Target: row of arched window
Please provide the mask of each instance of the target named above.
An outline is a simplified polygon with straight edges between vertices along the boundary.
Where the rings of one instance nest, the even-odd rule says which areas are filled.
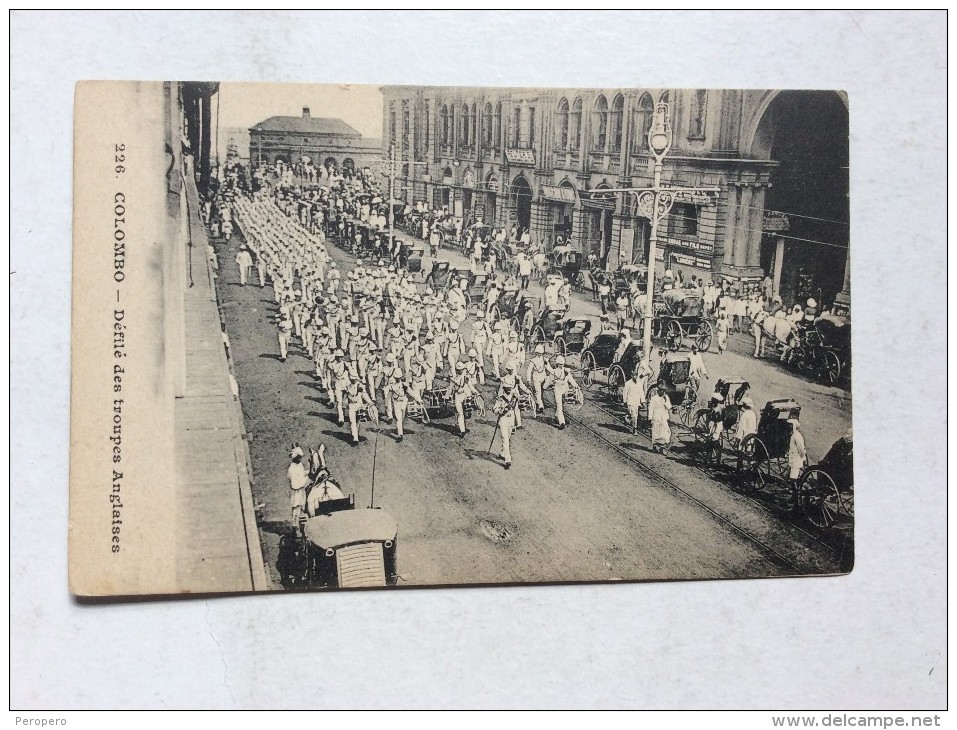
[[[456,145],[471,147],[477,146],[478,115],[481,114],[482,147],[488,148],[532,146],[535,141],[536,107],[525,104],[516,104],[511,110],[511,125],[508,139],[503,139],[503,104],[487,102],[480,111],[475,102],[471,104],[443,104],[439,111],[438,125],[439,143],[449,147]],[[610,104],[603,93],[597,97],[592,108],[591,139],[584,144],[588,151],[615,154],[621,153],[628,121],[625,117],[625,97],[619,93],[614,96]],[[576,152],[583,148],[584,117],[583,100],[580,96],[570,101],[563,97],[557,104],[554,146],[556,150]],[[630,115],[632,124],[631,150],[638,153],[647,149],[647,137],[656,105],[652,95],[646,92],[640,96]],[[696,137],[704,135],[705,91],[700,91],[693,96],[690,136]],[[403,141],[407,143],[409,132],[407,111],[403,110],[402,129]],[[390,136],[394,139],[396,123],[394,113],[390,119]],[[430,140],[431,132],[426,108],[426,145]],[[669,95],[666,90],[658,101],[669,102]]]

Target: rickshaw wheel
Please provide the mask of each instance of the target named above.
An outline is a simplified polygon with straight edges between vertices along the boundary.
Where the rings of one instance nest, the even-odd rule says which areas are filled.
[[[836,384],[840,377],[841,371],[841,363],[839,358],[836,353],[831,350],[825,350],[822,357],[822,365],[821,370],[822,378],[830,385]]]
[[[707,438],[708,434],[708,422],[707,424],[708,409],[699,409],[695,414],[692,427],[692,431],[696,441],[704,442]]]
[[[713,329],[711,324],[708,320],[702,319],[699,325],[698,332],[696,336],[696,343],[700,351],[704,352],[708,351],[712,343],[713,335]]]
[[[499,308],[497,304],[493,304],[489,311],[488,321],[493,322],[500,320],[500,313]]]
[[[597,365],[593,353],[588,350],[584,350],[581,355],[581,367],[583,372],[582,379],[586,388],[590,388],[594,383],[592,373]]]
[[[680,350],[682,339],[682,330],[681,325],[676,321],[673,320],[669,321],[665,331],[665,339],[668,349],[673,352]]]
[[[546,340],[545,333],[542,327],[536,326],[533,332],[533,341],[535,344],[544,343]]]
[[[817,527],[824,528],[832,526],[846,510],[842,496],[835,483],[828,473],[813,466],[803,474],[799,483],[799,494],[804,513],[808,520]]]
[[[626,379],[623,368],[616,364],[610,370],[608,378],[608,387],[613,395],[615,402],[619,403],[623,402],[623,389]]]
[[[576,411],[580,410],[584,404],[584,394],[581,388],[578,388],[568,391],[567,398],[565,405],[570,409]]]
[[[473,403],[474,409],[477,413],[479,417],[483,417],[486,413],[486,405],[484,399],[480,394],[476,394],[473,398]]]
[[[767,448],[756,434],[751,434],[745,438],[740,447],[737,462],[738,475],[752,490],[759,491],[770,485],[771,481],[770,461]]]
[[[567,354],[566,349],[565,342],[562,337],[556,337],[553,343],[554,354],[557,356],[559,355],[564,356]]]

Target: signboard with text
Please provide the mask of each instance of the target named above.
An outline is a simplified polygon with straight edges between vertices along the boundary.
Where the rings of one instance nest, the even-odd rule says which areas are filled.
[[[528,165],[534,165],[535,161],[534,150],[530,149],[508,148],[506,150],[506,159],[509,164]]]

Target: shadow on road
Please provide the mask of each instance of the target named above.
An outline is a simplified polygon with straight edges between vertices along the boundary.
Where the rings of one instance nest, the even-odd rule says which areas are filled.
[[[264,359],[272,359],[278,361],[282,359],[280,355],[275,353],[264,353],[259,355],[259,358]]]

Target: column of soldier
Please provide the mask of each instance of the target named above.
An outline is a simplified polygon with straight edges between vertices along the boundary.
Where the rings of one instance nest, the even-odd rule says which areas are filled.
[[[427,406],[454,405],[460,439],[469,433],[467,417],[473,408],[482,410],[483,399],[477,387],[486,383],[487,360],[500,386],[493,407],[504,443],[500,455],[506,469],[511,465],[510,436],[521,424],[521,405],[544,411],[543,388],[554,384],[557,428],[566,427],[562,399],[567,390],[577,387],[561,356],[549,364],[540,344],[527,362],[525,346],[508,320],[490,321],[487,311],[478,311],[470,321],[467,309],[468,295],[455,287],[446,292],[423,291],[397,266],[359,260],[344,276],[329,255],[322,227],[304,226],[294,203],[280,207],[268,197],[253,200],[237,195],[232,210],[256,259],[260,287],[271,281],[279,311],[276,320],[281,361],[285,362],[293,336],[315,364],[315,373],[342,427],[349,420],[353,446],[358,446],[361,421],[378,419],[380,401],[386,418],[395,425],[395,441],[402,442],[407,416],[429,420]],[[440,373],[448,385],[436,389]]]

